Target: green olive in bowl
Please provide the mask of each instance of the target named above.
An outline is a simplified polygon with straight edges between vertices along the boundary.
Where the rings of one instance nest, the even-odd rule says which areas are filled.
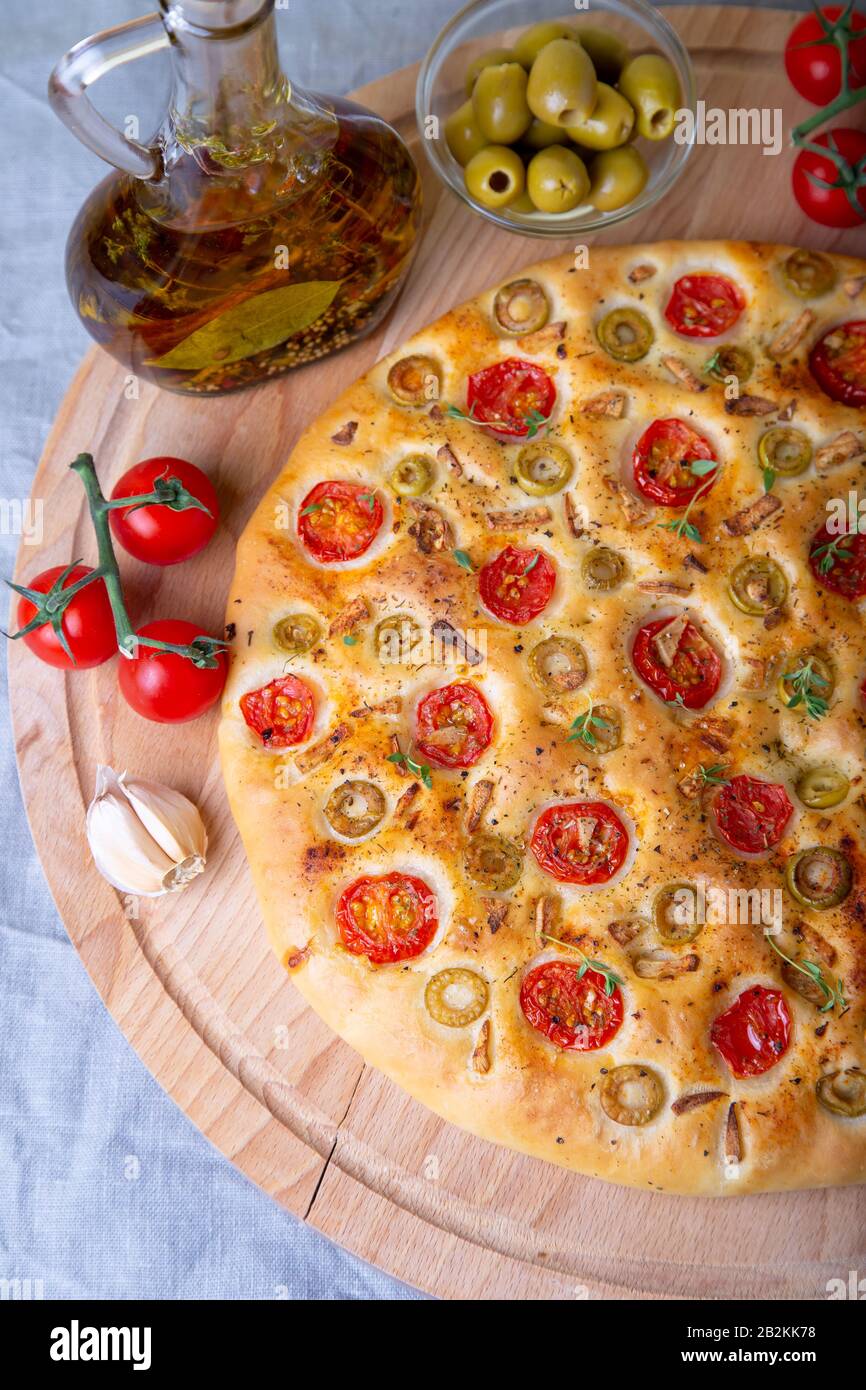
[[[446,143],[451,153],[463,168],[474,155],[484,148],[487,142],[478,125],[471,99],[467,100],[445,122],[444,131]]]
[[[569,137],[584,149],[598,150],[613,149],[625,144],[630,138],[635,122],[635,110],[626,99],[612,87],[599,81],[597,102],[590,115],[577,122],[566,127]]]
[[[639,135],[654,141],[666,139],[673,132],[676,112],[682,104],[679,80],[672,64],[659,54],[641,54],[627,63],[619,77],[618,90],[636,111],[636,127]]]
[[[533,25],[522,33],[513,46],[514,57],[529,71],[542,49],[554,40],[561,39],[574,41],[576,37],[575,30],[568,24],[557,21],[543,21]]]
[[[531,112],[537,119],[564,127],[586,118],[594,107],[597,95],[597,78],[591,59],[578,43],[567,39],[556,39],[540,50],[532,66],[529,76],[526,95]]]
[[[523,163],[518,153],[505,145],[489,145],[472,157],[464,170],[465,185],[469,194],[484,206],[493,209],[505,208],[515,202],[524,193],[526,176]]]
[[[629,53],[627,46],[619,37],[608,30],[592,26],[579,25],[577,29],[577,37],[581,45],[591,58],[599,81],[613,84],[617,81],[622,70],[628,61]]]
[[[478,76],[472,95],[473,110],[479,129],[488,142],[498,145],[508,145],[520,139],[532,123],[532,113],[527,102],[527,74],[520,64],[514,62],[485,67]]]
[[[649,170],[640,152],[632,145],[625,145],[617,149],[599,152],[589,166],[590,181],[589,202],[600,212],[614,211],[634,201],[643,190],[649,178]]]
[[[465,88],[467,96],[471,97],[477,80],[483,69],[490,66],[497,66],[518,61],[514,50],[502,47],[488,50],[472,61],[467,70],[465,82]]]
[[[576,153],[562,145],[555,145],[539,151],[530,162],[526,174],[527,191],[535,207],[540,211],[548,213],[558,213],[571,211],[585,201],[590,187],[590,180],[584,163]]]

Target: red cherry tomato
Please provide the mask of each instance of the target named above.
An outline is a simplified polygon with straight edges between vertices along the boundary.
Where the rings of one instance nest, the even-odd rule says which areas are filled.
[[[22,637],[25,644],[44,663],[62,669],[88,669],[102,664],[117,652],[117,641],[112,612],[103,580],[99,579],[84,587],[69,603],[62,616],[61,627],[72,655],[71,660],[49,622]],[[56,566],[40,573],[25,586],[37,593],[48,594],[63,573],[67,566]],[[17,609],[18,629],[25,627],[36,615],[37,607],[26,598],[20,598]],[[75,565],[61,586],[66,590],[92,572],[91,566]]]
[[[761,1075],[774,1066],[788,1049],[791,1035],[791,1018],[784,996],[780,991],[758,985],[745,990],[729,1008],[715,1019],[711,1027],[711,1042],[721,1053],[734,1077],[743,1078]]]
[[[812,349],[809,359],[810,370],[821,388],[830,398],[840,403],[857,408],[866,408],[866,320],[851,320],[825,333]]]
[[[716,456],[709,442],[689,425],[675,418],[655,420],[639,439],[633,454],[633,474],[636,487],[648,499],[665,507],[677,508],[686,507],[699,490],[710,491],[717,475],[717,469],[699,477],[691,471],[691,463],[699,459],[716,460]]]
[[[827,155],[808,149],[801,150],[796,159],[792,174],[792,188],[800,208],[816,223],[835,228],[849,228],[863,225],[866,220],[866,132],[849,128],[837,128],[813,137],[814,144],[833,150],[846,161],[842,169]]]
[[[219,699],[226,679],[227,667],[225,652],[216,653],[216,667],[199,668],[187,657],[139,644],[137,656],[120,661],[118,671],[120,689],[128,703],[137,713],[150,720],[163,723],[180,723],[199,717]],[[189,645],[202,634],[201,629],[184,620],[160,620],[147,624],[138,630],[138,636],[150,636],[164,642],[180,645]]]
[[[736,851],[746,854],[756,854],[775,847],[780,841],[794,809],[784,787],[744,775],[739,775],[732,778],[727,786],[721,789],[714,801],[713,812],[720,836]]]
[[[447,768],[468,768],[478,761],[492,741],[493,715],[481,691],[471,683],[456,682],[431,692],[420,700],[417,707],[415,744],[419,752],[432,764]]]
[[[721,659],[715,649],[691,621],[687,620],[682,628],[670,666],[664,665],[654,639],[679,618],[663,618],[649,621],[638,630],[632,649],[633,664],[640,678],[666,702],[682,703],[688,709],[702,709],[715,695],[719,687],[722,672]]]
[[[365,876],[356,880],[343,891],[337,906],[337,924],[343,944],[351,954],[366,956],[372,964],[392,963],[420,956],[434,938],[438,925],[437,900],[431,888],[420,878],[397,872],[392,872],[379,876]]]
[[[559,881],[587,886],[607,883],[624,864],[629,847],[629,833],[617,813],[603,802],[587,801],[561,804],[550,807],[539,816],[531,840],[531,849],[540,867]]]
[[[548,556],[542,550],[519,548],[508,545],[479,572],[479,593],[484,606],[500,621],[521,626],[538,616],[548,604],[553,592],[556,580],[556,570]]]
[[[369,485],[339,481],[326,481],[316,485],[304,499],[299,510],[298,533],[309,552],[320,562],[329,563],[356,559],[365,553],[377,535],[383,520],[383,507],[378,497]]]
[[[542,368],[526,361],[512,358],[491,365],[470,376],[468,381],[467,400],[470,416],[500,434],[521,438],[536,432],[551,416],[556,399],[556,389],[552,380]]]
[[[557,1047],[568,1050],[589,1051],[605,1046],[615,1035],[622,1023],[623,1007],[622,994],[617,986],[611,995],[606,994],[604,976],[589,968],[581,975],[579,965],[563,961],[551,960],[536,967],[523,978],[520,994],[520,1004],[525,1017],[532,1027],[544,1035]]]
[[[115,537],[127,552],[143,562],[161,566],[173,565],[191,558],[206,546],[215,532],[219,515],[218,499],[210,480],[201,470],[186,461],[171,457],[157,457],[139,462],[122,476],[111,493],[111,500],[152,493],[158,480],[165,482],[175,477],[187,492],[206,508],[192,507],[176,510],[168,505],[148,505],[130,509],[123,508],[109,511],[110,526]]]
[[[822,587],[853,601],[863,597],[866,592],[866,536],[857,532],[849,534],[832,535],[825,524],[818,531],[813,538],[809,554],[809,564],[817,583]]]
[[[839,50],[835,43],[818,42],[825,38],[825,30],[817,15],[813,13],[800,20],[789,35],[785,50],[785,66],[788,77],[797,92],[816,106],[826,106],[841,93],[841,59]],[[866,36],[861,38],[854,36],[848,42],[849,86],[853,91],[866,85]],[[849,27],[857,33],[866,30],[866,16],[854,10],[849,17]],[[832,24],[844,12],[840,5],[821,7],[821,15]]]
[[[243,716],[249,728],[258,735],[264,745],[271,749],[282,749],[295,746],[308,738],[312,730],[315,717],[315,701],[310,687],[301,679],[292,675],[284,675],[273,680],[266,686],[243,695],[239,702]]]
[[[677,333],[688,337],[705,338],[718,336],[733,327],[745,307],[745,300],[738,286],[726,277],[713,274],[691,274],[680,278],[675,284],[665,311],[665,317]]]

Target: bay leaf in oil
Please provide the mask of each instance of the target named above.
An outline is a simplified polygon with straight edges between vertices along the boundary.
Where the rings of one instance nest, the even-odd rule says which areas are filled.
[[[274,347],[308,327],[326,312],[340,287],[341,281],[311,281],[281,287],[247,299],[205,324],[156,361],[155,365],[165,369],[196,370],[233,363]]]

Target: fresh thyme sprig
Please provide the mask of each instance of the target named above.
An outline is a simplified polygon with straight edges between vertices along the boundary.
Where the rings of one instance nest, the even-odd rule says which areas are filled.
[[[781,681],[791,683],[794,693],[786,703],[787,709],[793,709],[803,704],[809,717],[818,720],[827,714],[830,702],[816,691],[815,687],[827,687],[829,682],[813,669],[814,658],[808,658],[796,671],[784,674]]]
[[[536,437],[540,430],[550,422],[551,416],[544,416],[539,410],[533,410],[519,420],[520,427],[516,432],[513,421],[499,420],[500,419],[482,420],[478,419],[475,413],[475,401],[467,413],[455,405],[446,405],[444,415],[486,428],[496,430],[511,434],[519,433],[523,438],[530,439]]]
[[[818,1012],[825,1013],[830,1012],[838,1005],[841,1014],[846,1012],[850,1006],[844,995],[842,983],[838,978],[831,984],[817,963],[810,960],[795,960],[785,954],[776,943],[771,933],[767,930],[764,934],[766,939],[776,954],[793,968],[814,982],[821,990],[825,1001]]]
[[[582,960],[577,976],[581,980],[590,968],[605,979],[605,994],[610,997],[617,987],[624,985],[624,981],[608,966],[603,962],[589,958],[581,949],[573,943],[547,934],[542,934],[542,939],[575,951],[581,956]]]
[[[837,562],[849,561],[853,558],[851,551],[845,548],[850,542],[850,536],[843,534],[826,543],[819,546],[810,552],[810,560],[819,560],[819,572],[823,575],[829,574]]]
[[[430,765],[419,763],[409,755],[400,751],[396,751],[387,756],[387,761],[404,766],[407,772],[414,776],[418,777],[426,788],[431,789],[433,787]]]
[[[670,531],[678,538],[685,538],[694,543],[702,543],[702,536],[697,527],[688,520],[693,507],[700,497],[705,493],[715,480],[707,475],[715,473],[719,466],[718,460],[698,459],[690,462],[690,472],[697,477],[706,477],[706,481],[697,489],[681,517],[665,523],[658,523],[659,528]]]
[[[590,701],[588,709],[573,721],[567,741],[580,741],[589,748],[594,749],[597,743],[593,728],[610,729],[611,724],[594,713],[594,703]]]
[[[730,784],[730,780],[722,775],[727,770],[727,765],[718,763],[720,764],[714,764],[709,767],[699,764],[696,770],[701,779],[703,785],[710,786],[726,786]]]

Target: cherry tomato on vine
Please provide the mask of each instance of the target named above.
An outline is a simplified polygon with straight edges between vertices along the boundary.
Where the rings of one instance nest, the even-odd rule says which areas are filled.
[[[173,565],[191,558],[206,546],[216,530],[219,514],[217,495],[208,477],[194,465],[178,458],[167,456],[143,460],[132,467],[119,479],[111,494],[111,500],[146,495],[175,478],[199,506],[191,505],[179,510],[169,503],[109,510],[109,520],[114,537],[127,552],[143,562],[161,566]]]
[[[199,668],[187,657],[139,644],[136,657],[120,659],[118,677],[121,691],[128,704],[143,717],[159,723],[178,723],[198,718],[220,698],[227,674],[226,656],[223,651],[216,652],[216,666]],[[188,645],[202,635],[201,629],[184,620],[159,620],[142,626],[136,634],[178,645]]]
[[[827,150],[827,155],[816,149],[802,148],[795,162],[792,175],[792,188],[800,208],[816,223],[835,228],[850,228],[866,223],[866,131],[840,127],[815,136],[811,143]]]
[[[102,664],[117,652],[117,641],[112,612],[103,580],[99,579],[86,586],[70,600],[60,619],[61,628],[72,655],[67,652],[50,621],[37,627],[23,637],[24,644],[46,664],[62,669],[88,669]],[[36,593],[48,595],[68,567],[57,566],[41,572],[26,587]],[[19,628],[25,628],[37,614],[37,606],[23,596],[18,602],[17,617]],[[69,570],[59,592],[69,588],[93,571],[91,567],[77,564]]]
[[[821,7],[821,15],[827,27],[814,12],[800,20],[789,35],[785,49],[785,66],[788,77],[797,92],[816,106],[826,106],[839,95],[841,90],[841,60],[839,48],[827,33],[844,12],[841,5]],[[853,91],[866,86],[866,15],[855,10],[848,16],[847,25],[853,33],[848,42],[849,86]]]

